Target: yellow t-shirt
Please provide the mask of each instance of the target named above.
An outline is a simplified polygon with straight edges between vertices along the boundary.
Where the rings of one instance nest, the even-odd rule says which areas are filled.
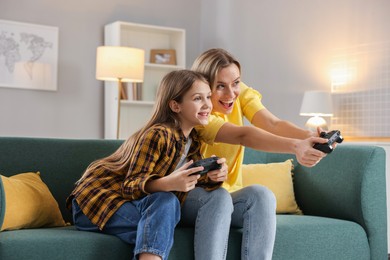
[[[223,187],[232,192],[242,188],[242,179],[241,166],[243,163],[244,151],[244,147],[240,145],[234,145],[223,143],[218,143],[214,142],[217,133],[224,123],[228,122],[242,127],[244,118],[245,117],[251,122],[256,112],[265,108],[261,102],[262,95],[257,91],[241,82],[240,86],[241,90],[239,97],[234,103],[232,113],[227,115],[216,112],[212,112],[209,120],[209,124],[205,126],[200,126],[196,128],[200,137],[201,137],[202,143],[201,152],[204,158],[214,155],[226,158],[229,171],[228,175],[228,179],[224,182]]]

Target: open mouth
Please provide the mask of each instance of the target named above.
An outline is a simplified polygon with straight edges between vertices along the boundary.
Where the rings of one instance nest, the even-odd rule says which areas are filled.
[[[226,109],[230,109],[233,105],[234,101],[225,102],[221,101],[218,102]]]
[[[199,115],[199,116],[203,118],[207,118],[209,114],[209,112],[201,112],[197,114]]]

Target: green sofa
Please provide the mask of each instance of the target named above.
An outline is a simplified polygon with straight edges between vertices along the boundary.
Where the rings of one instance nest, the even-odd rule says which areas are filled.
[[[385,152],[382,148],[371,146],[361,146],[341,144],[334,152],[326,157],[315,168],[308,168],[296,165],[294,172],[294,185],[296,200],[305,215],[277,215],[277,232],[273,260],[334,259],[361,259],[382,260],[387,259]],[[71,215],[65,207],[65,199],[71,191],[74,183],[80,176],[89,163],[113,152],[123,142],[118,140],[92,140],[0,137],[0,173],[5,176],[10,176],[27,171],[40,171],[42,179],[48,186],[58,203],[65,221],[71,222]],[[55,228],[45,228],[4,231],[0,233],[0,260],[17,260],[30,259],[34,260],[105,259],[131,259],[132,246],[126,244],[113,236],[95,233],[78,231],[72,226]],[[175,242],[169,259],[193,259],[193,228],[178,227],[175,233]],[[293,157],[291,155],[266,153],[246,149],[245,163],[257,163],[280,162]],[[228,259],[240,259],[241,229],[232,229],[229,240]],[[4,192],[0,181],[0,227],[4,218]]]

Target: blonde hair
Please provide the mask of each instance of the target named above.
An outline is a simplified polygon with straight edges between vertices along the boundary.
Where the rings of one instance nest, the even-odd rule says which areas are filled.
[[[196,81],[201,81],[207,84],[209,84],[205,78],[199,73],[189,70],[177,70],[169,73],[163,78],[158,89],[156,99],[151,118],[149,120],[143,127],[131,136],[112,154],[107,157],[95,161],[89,165],[79,182],[90,173],[101,167],[113,172],[127,172],[129,167],[129,163],[133,156],[134,150],[139,140],[145,133],[148,129],[157,124],[163,124],[173,128],[180,128],[181,123],[177,113],[173,112],[169,106],[169,102],[173,100],[181,104],[184,95],[188,92]]]
[[[220,70],[227,67],[232,64],[235,64],[238,68],[241,73],[241,66],[239,62],[230,53],[223,49],[219,48],[214,48],[206,51],[199,56],[194,62],[191,69],[202,74],[209,82],[212,89],[214,86],[215,80],[217,75]]]

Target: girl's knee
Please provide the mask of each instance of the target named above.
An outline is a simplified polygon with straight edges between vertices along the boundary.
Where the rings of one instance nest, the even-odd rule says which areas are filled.
[[[180,212],[180,202],[176,195],[170,192],[156,192],[149,195],[150,199],[155,206],[164,210],[171,211],[175,211]]]

